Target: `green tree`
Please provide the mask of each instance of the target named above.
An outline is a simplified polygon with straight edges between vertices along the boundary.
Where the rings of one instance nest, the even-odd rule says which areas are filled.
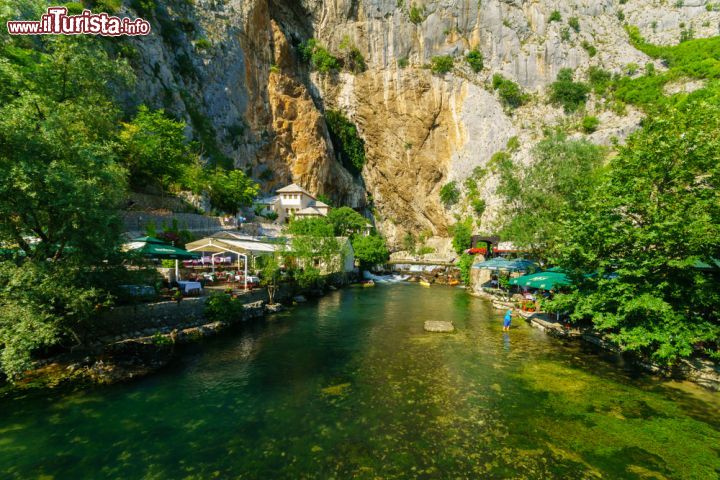
[[[557,259],[561,266],[574,274],[580,284],[577,291],[559,300],[575,320],[590,319],[598,330],[627,350],[641,352],[660,362],[674,363],[678,358],[703,353],[719,359],[720,319],[720,277],[717,272],[705,272],[693,267],[698,260],[710,263],[712,258],[720,258],[720,203],[717,192],[720,187],[720,107],[715,103],[691,102],[681,107],[667,107],[646,119],[643,129],[630,137],[610,164],[601,184],[572,218],[568,218],[561,233],[563,240]],[[597,273],[589,278],[582,277],[583,273]]]
[[[310,217],[306,218],[300,218],[292,221],[288,228],[288,233],[295,235],[302,235],[318,237],[329,237],[334,236],[335,228],[334,224],[330,222],[327,217]]]
[[[472,219],[468,218],[455,224],[452,228],[453,237],[452,242],[453,247],[456,253],[460,255],[466,250],[470,248],[472,243]]]
[[[149,185],[156,185],[165,191],[182,179],[187,168],[194,163],[197,156],[185,136],[186,123],[175,121],[167,117],[163,110],[152,111],[143,105],[139,107],[137,115],[131,122],[123,124],[119,137],[123,146],[123,161],[130,173],[130,181],[133,186],[138,187]]]
[[[211,204],[215,208],[225,213],[234,214],[238,212],[241,208],[250,206],[259,193],[259,186],[241,170],[229,170],[217,169],[208,175],[207,184],[207,188]]]
[[[269,301],[271,305],[275,303],[275,296],[279,287],[282,278],[281,265],[281,258],[280,253],[276,252],[274,254],[268,255],[262,257],[262,267],[260,272],[261,284],[267,289]]]
[[[547,257],[548,251],[561,239],[557,238],[557,231],[564,220],[576,216],[582,208],[583,202],[597,186],[598,173],[606,154],[602,148],[584,140],[571,140],[560,134],[555,134],[538,143],[533,150],[534,162],[528,167],[519,168],[509,159],[499,164],[500,181],[497,191],[504,201],[505,214],[501,231],[502,235],[523,247],[531,250],[541,257]]]
[[[20,268],[12,262],[0,262],[0,369],[13,381],[32,365],[32,355],[56,344],[71,346],[80,344],[90,329],[90,320],[99,306],[108,304],[110,299],[106,292],[92,286],[83,262],[63,262],[25,261]]]
[[[572,69],[564,68],[558,74],[556,81],[549,86],[550,100],[553,104],[558,105],[563,107],[566,113],[571,113],[576,111],[585,105],[590,88],[587,84],[573,81],[573,73]]]
[[[289,255],[294,257],[296,266],[294,277],[300,288],[311,288],[317,286],[321,286],[323,273],[330,273],[340,271],[347,254],[334,234],[332,225],[324,218],[310,218],[298,220],[291,223],[289,230],[293,235],[291,242]]]
[[[347,207],[339,207],[341,208],[331,209],[326,217],[333,226],[335,236],[344,236],[351,237],[364,232],[369,224],[368,220],[363,216],[351,208]]]
[[[389,252],[384,239],[376,235],[370,235],[368,236],[357,236],[353,239],[352,243],[356,258],[359,262],[361,268],[368,269],[373,266],[383,264],[389,260]]]
[[[131,79],[126,63],[111,59],[93,38],[68,38],[43,39],[26,47],[24,38],[12,39],[0,53],[0,76],[5,80],[0,90],[0,242],[15,244],[31,258],[62,258],[70,249],[89,258],[99,258],[117,245],[120,225],[116,211],[126,189],[126,172],[116,161],[114,139],[119,112],[114,103],[109,87]],[[27,242],[28,236],[37,239],[36,243]]]

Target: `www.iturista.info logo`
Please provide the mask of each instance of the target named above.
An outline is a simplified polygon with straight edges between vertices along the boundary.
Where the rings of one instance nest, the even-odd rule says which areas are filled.
[[[132,36],[147,35],[151,32],[151,27],[149,22],[141,18],[134,19],[111,16],[106,13],[93,14],[90,10],[84,10],[80,15],[69,15],[66,6],[48,7],[47,13],[43,15],[39,21],[27,21],[19,20],[6,22],[9,35],[46,35],[50,34],[71,35],[84,34],[106,36],[119,36],[128,35]]]

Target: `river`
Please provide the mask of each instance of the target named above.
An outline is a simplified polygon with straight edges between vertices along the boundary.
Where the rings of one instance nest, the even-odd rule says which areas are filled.
[[[221,337],[186,347],[176,361],[158,374],[134,382],[78,392],[20,394],[0,399],[0,478],[92,479],[329,478],[650,478],[717,479],[720,471],[720,396],[687,383],[661,381],[641,374],[615,356],[579,343],[552,338],[518,320],[509,334],[502,333],[501,316],[485,301],[470,297],[462,289],[404,284],[333,292],[324,298],[226,333]],[[458,330],[453,334],[426,334],[422,327],[427,319],[452,319]]]

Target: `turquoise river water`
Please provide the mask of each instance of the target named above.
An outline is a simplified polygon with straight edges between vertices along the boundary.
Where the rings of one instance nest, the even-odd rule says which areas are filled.
[[[489,304],[456,288],[435,287],[428,289],[409,284],[337,291],[322,299],[185,348],[173,364],[156,375],[131,383],[76,392],[16,395],[0,398],[0,479],[75,479],[338,478],[499,478],[716,479],[720,474],[720,396],[689,384],[662,381],[640,374],[613,356],[577,343],[554,339],[518,320],[509,334],[502,333],[501,316]],[[454,320],[456,334],[427,334],[422,325],[428,319]]]

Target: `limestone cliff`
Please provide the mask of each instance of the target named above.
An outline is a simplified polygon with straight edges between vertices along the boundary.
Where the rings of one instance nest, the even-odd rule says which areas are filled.
[[[291,181],[355,207],[369,206],[380,229],[395,241],[407,231],[429,231],[442,236],[466,206],[460,205],[448,211],[439,201],[439,190],[448,180],[464,180],[476,166],[482,166],[515,135],[520,141],[517,159],[529,162],[529,151],[546,126],[567,121],[562,111],[546,105],[543,91],[563,67],[584,71],[593,64],[618,73],[629,64],[645,65],[651,60],[630,45],[623,24],[637,25],[648,40],[660,43],[677,43],[681,30],[691,28],[696,36],[717,35],[720,13],[707,10],[706,1],[618,0],[251,0],[157,0],[157,7],[150,14],[155,30],[151,37],[134,40],[138,54],[135,62],[141,77],[133,98],[186,116],[194,135],[226,157],[261,181],[266,190]],[[341,110],[356,124],[366,146],[367,161],[360,175],[350,173],[338,160],[322,113],[329,108]],[[300,60],[297,46],[313,37],[335,54],[353,44],[368,63],[365,72],[318,74]],[[608,143],[612,137],[622,138],[637,127],[641,115],[631,109],[619,116],[593,100],[587,108],[601,119],[600,129],[589,137],[599,143]],[[488,83],[494,73],[502,73],[533,93],[533,102],[513,112],[505,111]],[[490,229],[497,210],[492,177],[481,188],[489,206],[480,224]],[[451,73],[436,76],[426,67],[433,56],[450,55],[457,59]],[[474,47],[483,52],[485,69],[475,74],[462,58]],[[560,21],[551,21],[554,10],[560,13]],[[586,45],[592,45],[598,54],[591,56]],[[578,19],[573,29],[568,27],[570,18]]]

